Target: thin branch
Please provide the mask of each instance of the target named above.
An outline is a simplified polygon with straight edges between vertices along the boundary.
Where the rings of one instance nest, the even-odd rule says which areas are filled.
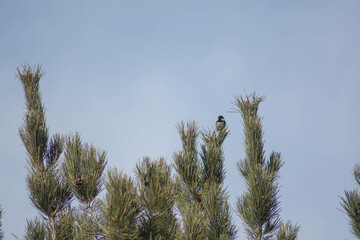
[[[86,208],[93,218],[99,227],[100,227],[104,234],[105,235],[106,230],[105,226],[101,223],[95,214],[92,210],[89,203],[87,203],[85,204]]]

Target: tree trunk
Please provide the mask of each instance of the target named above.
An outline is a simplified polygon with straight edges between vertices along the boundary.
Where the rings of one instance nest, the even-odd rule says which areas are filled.
[[[87,203],[85,204],[88,211],[91,215],[97,224],[101,229],[103,232],[104,237],[106,233],[106,231],[105,226],[101,224],[101,223],[95,214],[92,210],[89,203]]]
[[[51,238],[52,240],[56,240],[57,239],[56,236],[55,219],[51,217],[49,217],[51,228]]]
[[[258,227],[258,228],[256,232],[258,233],[256,233],[257,237],[256,235],[256,240],[262,240],[262,229],[261,225],[259,226]]]

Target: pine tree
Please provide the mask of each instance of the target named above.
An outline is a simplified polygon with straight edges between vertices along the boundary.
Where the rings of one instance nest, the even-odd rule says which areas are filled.
[[[177,126],[182,143],[182,150],[173,154],[174,164],[177,175],[174,179],[171,174],[171,168],[163,158],[153,161],[146,157],[136,165],[135,173],[136,177],[135,181],[116,169],[109,169],[105,177],[104,171],[107,163],[106,152],[96,148],[91,144],[83,143],[79,134],[64,136],[55,133],[51,138],[45,119],[45,112],[40,93],[39,82],[43,74],[40,66],[33,68],[25,66],[18,70],[18,77],[23,85],[27,111],[24,118],[24,123],[19,132],[27,152],[27,163],[26,168],[28,172],[26,179],[30,199],[34,207],[38,209],[41,218],[37,217],[33,220],[28,220],[25,238],[29,240],[36,239],[76,239],[157,239],[222,240],[235,238],[236,230],[233,223],[229,202],[229,194],[224,184],[225,177],[223,144],[229,134],[228,128],[223,124],[200,132],[195,122],[181,123]],[[244,122],[246,157],[238,163],[238,169],[243,176],[247,185],[247,192],[237,200],[237,212],[243,220],[250,238],[260,240],[275,237],[279,240],[295,240],[300,227],[292,226],[290,222],[282,223],[279,216],[280,209],[278,199],[278,173],[283,163],[279,153],[273,152],[267,162],[264,157],[261,120],[257,114],[258,106],[263,99],[254,95],[252,99],[237,97],[236,102]],[[71,202],[75,197],[80,204],[80,208],[72,208]],[[201,136],[200,154],[197,149],[197,139]],[[98,197],[104,187],[106,191],[103,199]],[[0,240],[3,235],[0,223]],[[176,214],[181,215],[178,220]],[[2,212],[0,208],[0,221]]]
[[[182,239],[230,239],[234,237],[236,233],[233,223],[228,202],[228,194],[223,185],[225,176],[224,165],[224,158],[222,145],[229,132],[226,127],[220,129],[216,132],[212,129],[201,132],[201,137],[204,143],[201,146],[201,164],[198,158],[197,146],[197,139],[199,132],[195,122],[188,122],[185,131],[185,125],[182,121],[178,126],[178,130],[182,141],[183,150],[174,154],[174,162],[175,168],[178,174],[179,190],[179,197],[177,203],[183,224],[183,228]]]
[[[50,239],[54,240],[58,239],[58,235],[65,235],[68,233],[60,232],[69,228],[56,229],[59,222],[59,217],[62,211],[69,207],[72,197],[69,185],[66,182],[60,171],[60,156],[63,150],[64,144],[64,139],[59,134],[55,134],[49,140],[49,131],[45,119],[45,110],[41,100],[39,85],[39,81],[43,74],[40,66],[33,68],[29,66],[23,66],[22,69],[17,69],[18,74],[17,76],[20,80],[24,89],[27,111],[24,118],[24,124],[19,130],[20,136],[27,152],[27,163],[26,167],[28,171],[26,179],[30,199],[33,205],[45,220],[46,227],[49,231]],[[34,232],[40,226],[36,220],[28,223],[28,233],[33,232],[30,228],[35,227]],[[35,239],[28,236],[26,237],[30,239]]]
[[[360,195],[358,191],[358,189],[355,189],[351,191],[345,191],[345,197],[341,197],[341,205],[345,211],[349,218],[349,223],[351,227],[351,231],[359,240],[360,238]],[[354,177],[357,184],[360,185],[360,165],[356,164],[353,170]]]
[[[237,111],[241,113],[243,120],[245,142],[244,143],[246,155],[244,159],[237,163],[238,170],[245,180],[246,186],[246,191],[237,201],[237,212],[244,223],[246,231],[250,239],[259,240],[264,240],[273,238],[281,222],[279,214],[280,208],[278,197],[279,188],[278,186],[279,170],[283,164],[280,153],[276,152],[272,152],[268,160],[265,159],[262,125],[262,119],[258,115],[258,106],[266,97],[257,97],[254,92],[253,94],[244,98],[240,96],[235,97],[235,104],[238,108]],[[288,239],[283,237],[295,235],[295,239],[298,231],[298,227],[289,227],[289,222],[287,226],[280,229],[278,239]]]

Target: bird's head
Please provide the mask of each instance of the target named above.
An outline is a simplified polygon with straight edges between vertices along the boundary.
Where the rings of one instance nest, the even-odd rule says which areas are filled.
[[[224,119],[225,118],[221,115],[219,115],[218,118],[218,120],[223,121]]]

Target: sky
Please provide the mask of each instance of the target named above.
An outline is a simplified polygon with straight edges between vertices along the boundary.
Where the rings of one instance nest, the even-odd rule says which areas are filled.
[[[238,229],[238,239],[245,239],[244,228],[240,219],[235,213],[236,198],[245,191],[244,182],[235,166],[244,156],[242,125],[240,113],[231,113],[235,96],[255,92],[259,95],[266,95],[266,99],[260,106],[259,113],[263,117],[263,125],[266,157],[273,151],[281,152],[285,164],[280,171],[280,184],[281,217],[284,221],[289,220],[301,226],[299,240],[322,239],[326,240],[355,239],[351,234],[346,214],[341,210],[340,196],[344,196],[344,190],[357,188],[352,173],[353,166],[360,161],[360,107],[360,1],[339,1],[100,1],[39,1],[0,0],[0,203],[4,210],[3,225],[6,239],[15,239],[12,234],[22,238],[27,220],[39,215],[29,201],[25,180],[26,153],[18,134],[25,112],[25,106],[22,87],[15,76],[16,68],[24,64],[41,64],[45,72],[40,85],[50,133],[72,134],[79,131],[83,140],[107,151],[108,168],[115,167],[132,176],[136,163],[146,155],[154,159],[165,157],[170,164],[174,152],[180,150],[181,144],[175,125],[181,121],[195,120],[201,129],[213,127],[218,115],[223,115],[231,132],[224,145],[226,178],[234,220]]]

